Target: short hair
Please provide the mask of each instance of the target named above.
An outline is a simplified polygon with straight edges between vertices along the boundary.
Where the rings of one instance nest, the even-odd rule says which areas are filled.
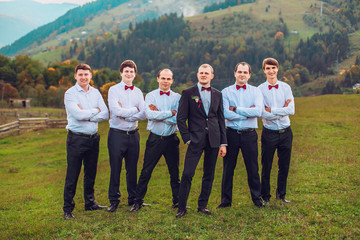
[[[126,60],[122,62],[120,66],[120,73],[122,73],[124,68],[128,67],[133,68],[134,68],[136,74],[137,70],[137,67],[134,61],[130,60]]]
[[[209,64],[205,63],[205,64],[200,65],[198,69],[199,70],[201,68],[210,68],[211,70],[212,75],[214,72],[213,67]]]
[[[82,63],[82,64],[77,65],[75,68],[75,72],[76,74],[79,69],[84,70],[89,70],[91,73],[91,67],[87,64]]]
[[[278,68],[279,68],[279,64],[277,60],[273,58],[267,58],[263,60],[262,67],[264,69],[266,64],[269,65],[274,65]]]
[[[238,72],[237,71],[239,65],[245,66],[248,66],[249,72],[250,75],[251,73],[251,66],[246,62],[239,62],[235,67],[234,72]]]
[[[173,73],[170,69],[166,68],[162,68],[164,69],[160,69],[158,72],[157,77],[159,78],[162,71],[167,70],[171,72],[172,74],[172,79],[173,77]]]

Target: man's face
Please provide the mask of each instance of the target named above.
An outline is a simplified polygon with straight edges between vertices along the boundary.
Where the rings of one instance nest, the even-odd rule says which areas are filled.
[[[278,67],[275,65],[271,65],[265,64],[264,68],[263,70],[266,76],[267,80],[277,80]]]
[[[207,87],[210,83],[213,78],[214,78],[214,74],[211,72],[211,68],[207,67],[208,68],[200,67],[198,70],[197,76],[199,83],[203,86]]]
[[[236,79],[236,83],[241,86],[247,83],[251,76],[251,74],[249,72],[249,67],[247,65],[243,65],[239,64],[237,69],[234,75]]]
[[[125,67],[121,73],[120,71],[121,78],[122,76],[122,81],[127,85],[132,85],[132,83],[136,75],[135,70],[134,68],[126,67]]]
[[[173,82],[173,73],[169,70],[166,69],[161,71],[159,77],[157,79],[158,84],[159,82],[159,87],[161,90],[165,92],[169,90]]]
[[[89,87],[90,79],[92,78],[92,74],[91,74],[90,70],[77,69],[79,70],[74,74],[74,78],[76,79],[78,85],[86,91],[87,91]]]

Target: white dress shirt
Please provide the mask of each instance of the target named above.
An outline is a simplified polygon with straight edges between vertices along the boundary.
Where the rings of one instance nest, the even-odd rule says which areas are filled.
[[[237,83],[222,90],[223,102],[224,113],[225,121],[226,126],[236,130],[244,130],[250,128],[258,128],[257,117],[260,117],[263,106],[263,98],[261,93],[258,88],[248,84],[245,85],[247,89],[240,88],[239,91],[236,87]],[[236,112],[228,110],[230,106],[236,107]],[[251,106],[256,106],[252,108]]]
[[[160,95],[160,89],[156,89],[146,95],[145,100],[146,105],[145,110],[146,116],[148,119],[147,131],[148,130],[155,134],[162,136],[168,136],[174,133],[178,130],[176,123],[176,115],[172,117],[172,110],[178,111],[179,102],[181,95],[170,90],[170,94],[169,96],[165,94]],[[149,105],[152,104],[160,111],[154,111],[150,110]]]
[[[100,122],[109,119],[109,114],[108,110],[100,93],[98,90],[90,86],[87,92],[76,83],[76,84],[65,92],[64,99],[65,108],[67,113],[67,117],[68,123],[66,129],[76,133],[80,133],[87,134],[91,135],[96,133],[98,129],[98,122]],[[97,108],[101,109],[100,113]],[[80,105],[83,109],[78,106]]]
[[[292,93],[291,88],[288,84],[281,81],[277,81],[273,86],[278,84],[278,90],[274,86],[270,90],[269,87],[270,84],[267,80],[258,87],[262,93],[264,101],[264,105],[271,108],[271,113],[268,112],[263,108],[261,117],[263,122],[264,127],[271,130],[279,130],[284,129],[290,126],[290,122],[289,115],[294,115],[295,111],[294,97]],[[283,107],[287,99],[291,99],[291,101],[287,107]]]
[[[110,128],[114,128],[125,131],[131,131],[136,129],[138,125],[138,120],[142,120],[146,118],[145,113],[145,104],[143,95],[142,91],[138,88],[134,86],[133,90],[129,89],[125,90],[125,83],[121,81],[121,82],[109,88],[108,101],[110,113],[110,118],[109,122],[110,124]],[[119,102],[121,105],[120,107]]]

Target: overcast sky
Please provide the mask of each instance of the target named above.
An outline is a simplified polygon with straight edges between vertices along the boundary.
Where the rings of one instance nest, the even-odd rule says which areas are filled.
[[[93,0],[32,0],[34,1],[42,3],[62,3],[66,2],[67,3],[71,3],[80,5],[84,4],[88,2],[95,1]],[[1,1],[14,1],[12,0],[0,0]]]

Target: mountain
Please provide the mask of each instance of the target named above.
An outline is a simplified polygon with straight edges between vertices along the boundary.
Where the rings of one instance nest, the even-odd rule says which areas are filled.
[[[13,17],[1,14],[0,15],[0,27],[1,31],[0,44],[1,47],[10,43],[24,35],[30,31],[28,30],[34,29],[36,26],[22,19],[20,19]]]
[[[155,0],[151,1],[141,0],[104,0],[91,2],[83,6],[72,9],[65,14],[54,21],[38,28],[32,31],[12,44],[0,49],[0,53],[7,55],[26,54],[34,48],[40,45],[44,45],[47,47],[36,50],[37,53],[46,50],[50,47],[62,46],[69,39],[84,37],[84,34],[95,33],[102,30],[109,30],[113,27],[112,31],[117,28],[124,30],[128,28],[130,22],[134,23],[142,21],[146,19],[152,19],[160,16],[166,13],[176,12],[180,15],[189,16],[201,13],[203,9],[204,5],[216,2],[218,0],[186,0],[182,1],[170,0]],[[48,43],[55,40],[56,44]]]
[[[43,4],[30,0],[14,0],[16,1],[4,2],[0,2],[0,27],[1,31],[0,44],[5,45],[9,44],[13,42],[17,39],[34,29],[40,26],[55,20],[57,18],[78,5],[65,3],[61,4]]]

